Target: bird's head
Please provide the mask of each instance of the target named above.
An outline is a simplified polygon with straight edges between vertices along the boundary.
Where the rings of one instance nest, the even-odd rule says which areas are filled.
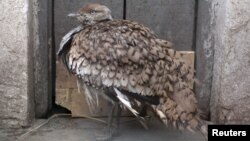
[[[68,16],[77,18],[77,20],[81,23],[85,25],[92,25],[102,21],[108,20],[112,20],[111,12],[109,8],[103,5],[94,3],[90,3],[92,4],[88,4],[81,8],[80,8],[78,12],[69,14]]]

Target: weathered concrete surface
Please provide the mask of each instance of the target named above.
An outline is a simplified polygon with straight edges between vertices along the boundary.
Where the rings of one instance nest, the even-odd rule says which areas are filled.
[[[28,30],[28,27],[31,21],[29,13],[30,13],[29,0],[21,0],[17,1],[11,0],[0,0],[0,54],[0,95],[0,127],[15,127],[26,126],[30,124],[30,120],[32,115],[30,111],[32,110],[31,99],[32,87],[31,83],[32,77],[32,59],[30,54],[32,53],[32,48],[30,48],[31,42],[29,39],[29,33],[33,31]]]
[[[214,64],[212,92],[211,103],[211,114],[212,120],[222,123],[250,123],[250,0],[242,0],[238,1],[232,0],[222,1],[218,0],[214,0],[213,3],[214,7],[212,9],[215,17],[214,36],[214,47],[215,51],[214,58]]]
[[[147,26],[153,30],[158,36],[162,38],[170,41],[174,43],[174,48],[178,50],[185,51],[189,51],[194,50],[193,46],[194,30],[195,8],[195,0],[127,0],[126,18],[130,20],[134,20],[139,22]]]
[[[197,15],[196,40],[196,75],[197,79],[202,83],[199,85],[195,85],[195,92],[197,96],[201,109],[205,114],[207,118],[209,118],[210,108],[209,108],[211,92],[212,82],[213,70],[214,48],[214,33],[213,29],[215,25],[213,9],[214,7],[213,1],[209,0],[199,0],[197,5],[198,7]]]

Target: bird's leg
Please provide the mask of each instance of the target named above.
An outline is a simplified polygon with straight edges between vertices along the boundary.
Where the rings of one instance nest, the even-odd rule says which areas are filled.
[[[115,112],[116,116],[115,119],[116,117],[115,121],[115,125],[113,134],[114,136],[119,135],[119,130],[120,122],[122,111],[122,110],[119,103],[117,101],[116,105],[117,103],[116,107],[116,111]]]
[[[139,114],[139,116],[144,117],[148,116],[147,115],[147,105],[146,104],[142,104],[142,108]]]
[[[116,104],[116,103],[112,105],[112,108],[110,114],[108,118],[108,123],[107,128],[109,136],[113,137],[112,136],[113,132],[112,128],[113,120],[117,105]]]
[[[108,123],[106,128],[104,132],[104,135],[100,135],[96,137],[96,140],[99,141],[107,141],[111,139],[113,135],[113,131],[114,132],[112,127],[113,119],[116,107],[117,107],[117,106],[116,102],[115,104],[113,104],[109,115],[108,118]]]
[[[150,122],[151,118],[151,117],[148,113],[149,106],[148,105],[144,103],[143,105],[142,103],[142,108],[139,114],[139,116],[144,118],[147,124]]]
[[[148,124],[148,119],[147,121],[148,117],[147,112],[148,107],[145,103],[141,103],[141,107],[142,107],[139,113],[139,116],[137,118],[141,124],[144,128],[144,129],[148,130],[149,129]]]

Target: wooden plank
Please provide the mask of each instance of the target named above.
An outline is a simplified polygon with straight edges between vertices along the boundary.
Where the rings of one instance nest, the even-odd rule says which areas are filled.
[[[57,90],[58,88],[60,89],[69,88],[74,89],[72,88],[77,88],[76,80],[74,76],[67,71],[62,63],[59,63],[57,60],[56,66],[57,64],[56,79],[56,86]]]
[[[71,111],[73,117],[90,116],[95,117],[99,117],[106,116],[109,114],[111,105],[105,100],[100,97],[99,106],[95,108],[95,110],[91,113],[86,102],[85,96],[84,93],[80,93],[79,94],[78,89],[74,88],[68,88],[63,89],[57,89],[56,104],[60,105],[66,108]]]
[[[76,81],[75,77],[73,75],[69,75],[66,70],[62,65],[61,63],[60,63],[56,65],[59,66],[57,75],[62,77],[58,77],[57,81],[56,94],[56,104],[60,105],[66,108],[72,112],[73,117],[90,116],[98,117],[99,116],[107,116],[110,110],[110,106],[106,101],[101,98],[100,99],[100,106],[95,109],[95,113],[91,113],[88,108],[88,106],[85,100],[84,94],[83,93],[79,93],[77,88]],[[193,68],[194,66],[194,52],[190,51],[181,51],[177,53],[178,58],[180,58],[188,64]],[[128,112],[127,111],[123,112],[124,117],[125,116],[132,115]],[[193,84],[190,84],[191,87],[193,87]]]
[[[147,26],[157,33],[156,34],[160,36],[159,37],[170,41],[174,43],[174,47],[176,50],[189,51],[194,50],[192,49],[193,43],[193,36],[195,9],[195,0],[127,0],[127,11],[126,15],[127,19],[137,21]]]

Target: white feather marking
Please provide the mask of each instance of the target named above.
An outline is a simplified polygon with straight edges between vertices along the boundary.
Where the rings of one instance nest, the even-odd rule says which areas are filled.
[[[162,118],[166,118],[166,117],[162,111],[156,109],[156,111],[159,117]]]
[[[104,69],[103,68],[101,72],[101,76],[104,80],[108,75],[108,72]]]
[[[138,93],[135,88],[136,87],[134,87],[129,84],[128,85],[127,87],[128,89],[129,90],[133,93]]]
[[[114,79],[114,84],[116,87],[120,87],[121,85],[120,80],[116,79]]]
[[[103,79],[103,84],[108,87],[112,86],[113,84],[113,80],[108,78],[108,77],[104,78]]]
[[[145,94],[148,95],[152,96],[153,93],[151,93],[151,89],[149,88],[145,88]]]
[[[156,112],[158,115],[162,120],[162,123],[163,121],[166,126],[168,125],[168,121],[166,116],[162,111],[158,110],[156,110]]]
[[[127,108],[136,116],[138,116],[139,113],[134,109],[133,109],[131,104],[128,98],[128,97],[121,93],[118,89],[114,88],[115,91],[117,95],[117,97],[124,105],[125,107],[126,105],[126,109]]]
[[[68,66],[71,70],[72,68],[73,58],[71,57],[69,57]]]
[[[83,73],[87,75],[90,75],[91,73],[91,68],[90,70],[91,66],[90,65],[86,65],[88,66],[81,68],[83,69]]]
[[[96,68],[97,67],[93,65],[92,68],[92,74],[94,75],[98,75],[100,71]]]
[[[77,80],[77,83],[78,93],[81,93],[81,88],[80,90],[81,86],[80,87],[81,83],[80,81],[81,81],[79,77]]]
[[[89,64],[88,60],[84,59],[81,65],[83,67],[87,66]]]
[[[123,76],[121,79],[121,85],[125,87],[127,86],[128,82],[128,77],[127,76]]]
[[[80,67],[83,62],[83,60],[86,58],[80,58],[79,60],[78,58],[76,69],[76,73],[79,74],[80,74],[80,68],[82,67]]]
[[[135,88],[137,92],[137,93],[141,94],[143,90],[143,86],[139,85],[136,85],[136,88]]]
[[[86,86],[88,87],[91,94],[93,95],[94,93],[96,103],[95,101],[95,103],[98,108],[99,105],[99,93],[102,94],[102,92],[97,90],[97,89],[94,88],[90,86],[91,87]]]
[[[77,65],[77,61],[73,61],[72,64],[72,68],[70,69],[75,70]]]
[[[88,88],[85,84],[86,83],[83,83],[84,91],[85,89],[84,95],[85,93],[87,103],[89,107],[91,113],[94,113],[94,109],[96,104],[93,96]]]
[[[86,101],[88,105],[89,109],[91,113],[94,113],[94,110],[96,106],[99,102],[98,98],[97,97],[93,97],[92,91],[90,91],[88,86],[86,86],[86,85],[83,81],[83,79],[79,78],[77,80],[78,92],[81,93],[81,88],[84,92],[82,93],[84,93]],[[94,101],[96,100],[97,102]]]
[[[115,91],[117,95],[117,97],[124,106],[136,116],[139,121],[145,129],[149,129],[146,123],[144,118],[139,116],[139,113],[134,109],[133,109],[132,105],[127,96],[121,93],[118,89],[114,88]]]
[[[85,75],[84,72],[84,67],[80,66],[82,67],[79,67],[79,74],[83,77]]]

